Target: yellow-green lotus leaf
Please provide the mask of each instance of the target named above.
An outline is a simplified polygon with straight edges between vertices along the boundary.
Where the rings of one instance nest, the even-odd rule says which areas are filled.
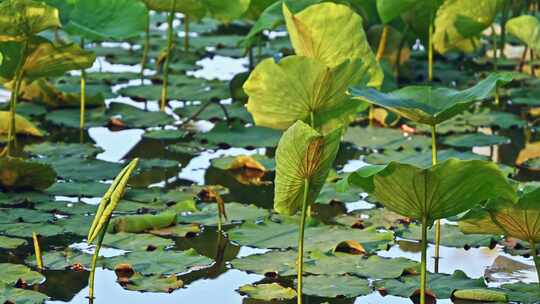
[[[314,202],[319,194],[323,186],[337,153],[339,146],[342,133],[342,129],[337,129],[324,136],[306,124],[299,120],[284,133],[279,143],[276,153],[276,173],[274,207],[278,213],[290,215],[295,214],[302,206],[306,179],[308,182],[308,204]]]
[[[316,59],[300,56],[289,56],[276,63],[273,58],[266,59],[257,65],[244,85],[244,89],[249,97],[247,109],[252,114],[256,125],[278,129],[286,129],[299,120],[309,123],[317,130],[332,130],[337,127],[348,123],[361,104],[352,100],[346,93],[347,88],[354,83],[358,76],[362,76],[362,64],[360,60],[351,61],[347,60],[334,67],[329,67]]]
[[[206,16],[214,18],[223,21],[231,21],[240,17],[247,11],[250,5],[250,0],[177,0],[175,6],[175,12],[179,12],[196,19],[200,19]],[[169,12],[172,6],[173,0],[144,0],[147,7],[153,10],[165,12]]]
[[[40,1],[24,0],[7,0],[0,3],[0,41],[22,41],[47,29],[61,27],[60,19],[58,10]]]
[[[369,77],[369,86],[378,87],[382,84],[383,76],[382,70],[378,64],[367,40],[362,25],[362,18],[347,6],[328,2],[310,6],[294,15],[284,3],[283,8],[283,13],[292,44],[297,55],[309,57],[318,59],[328,66],[336,67],[348,59],[362,58],[366,72]]]
[[[22,116],[16,114],[15,120],[16,132],[19,134],[32,135],[30,136],[43,137],[43,132],[37,128],[34,124]],[[10,111],[0,111],[0,137],[7,136],[9,128],[10,116]]]
[[[524,15],[510,19],[506,24],[506,30],[511,34],[516,37],[537,53],[540,52],[540,22],[537,17],[528,15]]]

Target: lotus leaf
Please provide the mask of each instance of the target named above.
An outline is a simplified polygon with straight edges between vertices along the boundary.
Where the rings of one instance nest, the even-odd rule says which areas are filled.
[[[48,165],[22,159],[9,157],[7,158],[0,158],[0,186],[5,189],[11,189],[15,190],[19,189],[29,189],[44,190],[54,183],[56,179],[56,172]]]
[[[27,0],[7,0],[0,3],[0,41],[23,41],[34,35],[51,28],[56,28],[60,27],[59,13],[57,9],[42,2]]]
[[[39,129],[30,121],[24,117],[20,115],[16,115],[15,119],[16,129],[17,133],[39,137],[43,137],[43,132]],[[9,119],[10,113],[7,111],[0,111],[0,136],[7,136],[9,127]]]
[[[208,16],[224,21],[231,21],[241,16],[248,8],[250,4],[250,0],[233,0],[229,1],[213,0],[185,0],[176,2],[175,12],[179,12],[198,19]],[[150,9],[158,11],[169,11],[171,7],[171,0],[166,1],[162,0],[143,0]]]
[[[125,289],[134,291],[147,292],[152,292],[156,293],[160,292],[165,293],[170,293],[177,289],[183,287],[183,281],[173,275],[169,276],[154,275],[148,276],[144,276],[139,273],[134,273],[125,284],[122,284]]]
[[[524,15],[517,17],[515,17],[507,21],[506,26],[506,30],[513,35],[526,44],[530,48],[536,52],[540,52],[540,35],[539,31],[540,27],[540,22],[537,17],[528,15]]]
[[[2,276],[0,279],[0,284],[5,284],[11,286],[13,286],[20,280],[30,285],[38,284],[44,281],[45,277],[37,272],[32,270],[26,266],[18,264],[4,263],[0,263],[0,266],[2,270]]]
[[[320,275],[316,276],[308,276],[304,277],[304,294],[330,298],[340,297],[347,298],[351,298],[363,295],[369,294],[372,290],[367,280],[358,278],[358,277],[347,275]]]
[[[5,236],[0,236],[0,248],[5,249],[16,249],[16,248],[27,244],[27,241],[23,239],[7,237]]]
[[[272,283],[268,284],[246,285],[241,286],[238,290],[241,294],[247,294],[250,298],[259,300],[268,301],[283,300],[292,299],[296,297],[296,291],[293,289],[288,287],[284,287],[276,283]]]
[[[48,298],[48,296],[42,293],[35,291],[18,288],[11,287],[4,284],[0,284],[0,302],[4,303],[8,303],[39,304],[44,303]]]

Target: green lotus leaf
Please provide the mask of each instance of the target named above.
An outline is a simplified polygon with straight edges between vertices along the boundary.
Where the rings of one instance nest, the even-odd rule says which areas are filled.
[[[519,198],[517,203],[506,199],[495,199],[491,200],[482,208],[475,208],[461,218],[459,225],[462,230],[466,233],[490,233],[497,232],[504,235],[526,241],[536,243],[540,242],[540,210],[540,188],[536,188],[530,189],[530,185],[523,190],[518,192]]]
[[[419,1],[415,0],[377,0],[376,2],[378,14],[381,19],[383,23],[388,23],[398,17],[404,12],[412,8]]]
[[[358,148],[368,148],[374,150],[401,150],[407,148],[413,148],[416,150],[428,150],[431,145],[431,140],[427,136],[414,134],[407,134],[398,129],[369,127],[351,127],[346,130],[343,140],[352,143]]]
[[[238,290],[241,294],[245,294],[249,296],[249,298],[266,301],[285,300],[292,299],[296,297],[297,295],[295,290],[291,288],[282,286],[276,283],[270,283],[268,284],[246,285],[241,286]]]
[[[266,9],[272,5],[277,2],[279,2],[279,0],[251,0],[250,3],[248,10],[245,12],[244,16],[245,18],[253,20],[257,20]]]
[[[263,248],[282,249],[295,248],[297,244],[298,227],[300,221],[299,217],[285,217],[276,219],[267,219],[256,223],[246,222],[239,226],[228,231],[229,239],[241,245]],[[325,251],[333,250],[341,243],[347,241],[353,241],[361,244],[367,252],[372,252],[378,249],[385,248],[393,241],[394,237],[393,232],[379,232],[375,227],[371,227],[364,229],[356,229],[339,226],[332,226],[320,224],[316,225],[306,225],[305,232],[305,248],[310,251],[314,250]]]
[[[362,68],[360,60],[351,61],[347,60],[332,68],[328,67],[316,59],[300,56],[289,56],[277,63],[271,58],[266,59],[259,63],[244,85],[244,89],[249,97],[247,109],[252,114],[256,125],[278,129],[286,129],[299,120],[309,123],[316,129],[332,130],[337,127],[347,124],[356,112],[360,104],[351,100],[346,94],[347,87],[355,83],[354,79],[362,75]]]
[[[92,260],[92,255],[87,253],[82,252],[77,250],[66,249],[65,251],[53,251],[43,252],[42,257],[43,261],[43,265],[46,269],[51,270],[66,270],[79,265],[83,266],[86,269],[90,269],[91,264]],[[36,262],[36,258],[34,254],[26,259],[27,264],[35,266]]]
[[[504,175],[495,163],[477,160],[465,161],[454,159],[450,159],[429,168],[424,169],[411,165],[392,162],[385,166],[371,166],[365,167],[350,175],[348,179],[349,183],[360,187],[375,197],[375,199],[393,212],[416,219],[426,218],[428,224],[436,220],[453,216],[470,209],[476,204],[491,198],[504,197],[514,200],[515,196],[513,188],[507,181]]]
[[[457,48],[466,52],[472,52],[476,47],[475,36],[479,35],[481,32],[492,24],[497,14],[502,8],[504,0],[480,0],[476,1],[464,0],[450,0],[444,2],[442,6],[437,10],[437,14],[435,20],[435,31],[433,35],[433,41],[435,49],[442,54],[452,49]]]
[[[30,285],[38,284],[44,281],[45,277],[38,272],[32,270],[28,267],[24,265],[7,263],[0,263],[0,266],[2,270],[2,276],[0,279],[0,284],[5,284],[13,286],[20,280]]]
[[[175,12],[179,12],[194,18],[199,19],[208,16],[223,21],[231,21],[240,17],[246,12],[250,4],[250,0],[230,0],[226,1],[218,0],[183,0],[179,1],[176,1]],[[169,12],[171,9],[173,0],[143,0],[148,7],[153,10]]]
[[[37,162],[16,158],[9,158],[0,158],[0,188],[15,190],[26,189],[31,189],[44,190],[53,184],[56,180],[56,174],[50,165],[42,164]]]
[[[37,223],[51,221],[55,219],[53,214],[41,212],[36,210],[24,208],[0,208],[0,224],[25,222],[28,223]]]
[[[14,79],[16,67],[24,59],[24,64],[22,68],[24,78],[32,80],[44,77],[62,76],[67,71],[84,69],[89,68],[93,65],[96,57],[92,52],[83,50],[77,44],[57,44],[40,37],[34,37],[29,40],[28,47],[24,58],[21,57],[24,46],[22,42],[9,41],[7,42],[0,42],[0,51],[6,55],[6,63],[0,67],[0,81],[6,82]]]
[[[15,119],[16,132],[19,134],[29,135],[39,137],[43,137],[43,132],[40,130],[31,122],[24,117],[16,114]],[[9,132],[10,112],[8,111],[0,111],[0,136],[7,136]]]
[[[39,235],[45,237],[54,236],[59,235],[64,233],[64,229],[60,226],[49,223],[12,223],[8,224],[3,224],[0,226],[0,230],[3,234],[16,237],[27,238],[32,238],[32,233],[34,232]]]
[[[371,49],[362,26],[362,18],[347,6],[328,2],[313,5],[294,15],[284,2],[283,7],[283,12],[290,38],[296,54],[317,59],[329,67],[335,67],[347,60],[362,59],[364,73],[369,75],[369,87],[381,87],[384,75]]]
[[[150,230],[159,229],[165,228],[171,226],[176,223],[176,212],[163,212],[155,215],[151,214],[136,215],[132,215],[117,217],[114,218],[109,225],[108,232],[116,233],[117,232],[125,232],[132,233],[145,232]]]
[[[441,227],[441,245],[446,246],[459,248],[480,247],[492,247],[497,241],[501,240],[500,234],[490,235],[492,234],[464,234],[457,225],[443,224]],[[406,239],[417,240],[421,240],[421,227],[418,225],[409,225],[409,227],[396,233],[399,236]],[[435,244],[435,229],[429,229],[428,231],[427,238],[428,242]]]
[[[416,0],[414,6],[405,11],[401,14],[404,20],[410,27],[413,32],[427,45],[429,37],[429,26],[435,16],[438,9],[446,0]]]
[[[504,292],[486,289],[460,289],[462,290],[457,290],[453,292],[452,296],[454,299],[476,301],[495,302],[508,303],[508,297]]]
[[[187,271],[194,267],[207,267],[211,265],[213,261],[209,258],[198,254],[194,249],[179,252],[175,251],[165,251],[161,250],[151,251],[142,251],[132,252],[125,255],[104,260],[105,267],[112,269],[119,264],[129,264],[134,271],[144,275],[157,274],[169,275],[182,273]]]
[[[471,133],[469,134],[452,135],[445,137],[442,141],[442,143],[449,146],[461,148],[467,148],[487,146],[491,146],[505,144],[509,143],[511,141],[508,137],[496,135],[489,135],[481,133]]]
[[[452,275],[442,274],[429,274],[429,279],[427,283],[427,289],[435,295],[437,299],[444,299],[449,298],[454,290],[459,289],[470,289],[485,288],[484,278],[472,279],[468,278],[465,273],[457,269]],[[420,275],[414,276],[406,276],[399,279],[394,279],[378,281],[374,282],[375,288],[384,288],[388,294],[403,297],[411,297],[417,289],[420,283]]]
[[[124,250],[133,251],[141,251],[152,250],[161,251],[170,246],[174,245],[174,241],[168,239],[145,233],[137,233],[139,234],[119,232],[121,233],[107,234],[103,242],[103,246],[106,246]]]
[[[298,121],[287,130],[281,139],[276,152],[276,173],[274,207],[277,212],[289,215],[295,214],[298,210],[302,208],[304,192],[307,183],[309,188],[309,192],[307,198],[308,204],[315,202],[325,182],[338,150],[342,133],[342,129],[337,129],[325,136],[323,136],[303,122]]]
[[[537,284],[528,284],[520,282],[519,283],[509,284],[505,284],[501,286],[503,291],[507,294],[510,301],[525,304],[534,304],[538,303],[538,299],[540,299],[540,289]]]
[[[59,17],[59,13],[57,9],[46,4],[40,1],[24,0],[7,0],[0,3],[0,41],[23,41],[45,30],[52,28],[58,28],[61,26]]]
[[[425,150],[421,152],[409,148],[399,151],[390,150],[380,154],[371,154],[366,157],[365,162],[376,165],[383,165],[393,161],[401,163],[409,164],[424,168],[429,168],[432,164],[432,154],[430,150]],[[439,162],[454,158],[462,160],[488,160],[488,157],[468,151],[463,152],[452,149],[437,150],[437,157]]]
[[[368,280],[348,275],[320,275],[316,276],[306,276],[302,279],[304,284],[303,289],[304,294],[329,298],[351,298],[371,293],[372,290]]]
[[[227,202],[225,205],[228,221],[231,223],[235,223],[245,221],[254,221],[262,219],[269,216],[269,212],[267,210],[251,205],[246,205],[234,202]],[[194,212],[186,214],[178,214],[178,222],[183,223],[195,223],[209,226],[213,226],[217,225],[218,205],[214,203],[210,204],[205,204],[203,208],[198,212]]]
[[[528,47],[536,52],[540,52],[540,22],[537,17],[528,15],[524,15],[509,19],[506,24],[506,30],[511,34],[527,45]]]
[[[13,238],[4,236],[0,236],[0,248],[3,249],[16,249],[16,248],[27,244],[27,241],[23,239],[17,238]]]
[[[94,0],[92,1],[78,0],[71,11],[68,23],[64,25],[64,30],[73,35],[79,36],[90,40],[97,41],[112,39],[116,40],[130,38],[138,35],[145,31],[148,15],[146,7],[141,1],[125,0]]]
[[[25,146],[25,152],[31,153],[33,155],[45,158],[55,158],[53,157],[62,158],[70,157],[87,158],[92,158],[96,156],[100,153],[104,152],[104,150],[91,144],[66,143],[58,142],[44,142],[44,143],[29,145]]]
[[[11,287],[6,285],[7,284],[0,283],[0,303],[11,303],[34,304],[40,304],[45,302],[48,298],[48,296],[42,293],[36,291],[18,288]]]
[[[178,278],[174,275],[168,276],[154,275],[146,276],[139,273],[136,273],[131,276],[126,284],[122,284],[125,289],[132,291],[148,292],[159,293],[170,293],[177,289],[181,288],[184,284],[183,281]]]
[[[473,103],[490,97],[498,85],[510,82],[513,78],[513,73],[492,73],[485,79],[479,82],[474,86],[468,89],[462,91],[446,88],[436,88],[428,86],[410,86],[388,93],[382,93],[372,89],[351,89],[352,95],[364,101],[383,107],[415,122],[431,125],[436,125],[451,118],[469,108]]]

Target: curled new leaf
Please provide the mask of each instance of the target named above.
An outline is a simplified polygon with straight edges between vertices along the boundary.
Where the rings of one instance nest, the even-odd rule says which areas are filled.
[[[384,166],[370,166],[362,168],[348,177],[348,183],[358,186],[375,197],[379,202],[392,211],[405,216],[416,219],[426,218],[429,224],[436,220],[453,216],[470,209],[479,203],[491,198],[506,197],[512,201],[515,197],[514,190],[496,164],[478,160],[465,161],[454,159],[450,159],[425,170],[411,165],[392,162]]]
[[[127,186],[127,183],[132,173],[136,168],[139,160],[135,158],[125,167],[115,179],[101,200],[97,211],[88,234],[87,241],[88,243],[92,243],[99,233],[104,229],[117,205],[122,197]]]
[[[318,59],[329,67],[336,67],[348,59],[353,60],[359,58],[363,60],[364,69],[369,77],[369,86],[378,87],[382,84],[383,76],[382,70],[378,64],[367,40],[362,25],[362,18],[347,6],[328,2],[310,6],[297,14],[293,14],[284,2],[283,11],[292,44],[297,55]]]
[[[337,129],[331,132],[327,135],[323,136],[305,123],[298,121],[285,132],[278,146],[276,153],[276,169],[275,192],[274,207],[279,213],[293,215],[302,207],[304,190],[307,180],[309,187],[309,192],[307,198],[308,204],[314,202],[323,186],[338,150],[342,131],[342,129]]]
[[[355,114],[360,104],[351,100],[346,94],[347,87],[355,83],[355,79],[361,74],[362,65],[359,59],[352,61],[347,60],[339,65],[331,68],[315,59],[301,56],[289,56],[276,63],[272,58],[266,59],[258,64],[244,85],[244,89],[249,97],[247,109],[252,114],[257,125],[278,129],[286,129],[299,120],[310,123],[316,129],[332,130],[337,127],[350,122],[351,116]]]

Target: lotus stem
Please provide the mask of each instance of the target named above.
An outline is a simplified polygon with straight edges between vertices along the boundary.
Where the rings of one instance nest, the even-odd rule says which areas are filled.
[[[428,54],[428,81],[432,83],[433,77],[433,16],[431,16],[430,21],[429,27]]]
[[[86,72],[83,68],[81,71],[80,84],[80,130],[83,130],[85,125],[85,114],[86,92]],[[80,43],[81,49],[84,49],[85,44],[84,39],[85,38],[81,38],[81,42]]]
[[[28,41],[26,41],[23,46],[21,53],[21,60],[17,66],[15,73],[15,78],[14,89],[10,97],[10,119],[8,131],[8,140],[6,150],[6,154],[8,157],[12,155],[13,151],[14,145],[16,145],[16,107],[18,99],[23,76],[23,67],[25,63],[26,59],[26,54],[28,46]]]
[[[427,217],[424,216],[422,219],[422,225],[421,230],[422,228],[421,251],[421,267],[420,288],[420,304],[426,304],[425,298],[427,278]]]
[[[498,51],[497,47],[496,34],[494,26],[491,26],[492,47],[493,57],[493,70],[495,73],[498,69],[498,60],[497,51]]]
[[[538,283],[540,287],[540,258],[538,255],[537,249],[536,248],[536,244],[534,240],[530,240],[529,242],[530,246],[530,254],[533,259],[537,273]]]
[[[109,217],[105,225],[102,229],[99,236],[97,241],[95,250],[92,259],[91,269],[89,277],[89,297],[91,303],[95,299],[94,294],[94,286],[95,272],[97,265],[97,261],[99,257],[99,253],[102,245],[103,240],[108,229],[108,226],[110,221],[110,217]]]
[[[184,50],[185,52],[189,52],[190,45],[189,30],[190,25],[189,16],[186,14],[184,17]]]
[[[304,238],[305,226],[308,210],[309,179],[308,181],[307,177],[304,181],[304,189],[301,219],[299,234],[298,243],[298,248],[297,271],[297,304],[302,304],[303,300],[302,298],[303,296],[302,290],[303,284],[303,265],[304,243]]]
[[[522,72],[524,67],[528,50],[528,46],[525,46],[525,47],[518,63],[517,70],[520,72]]]
[[[166,105],[168,94],[168,77],[170,60],[171,52],[173,48],[174,42],[174,32],[173,23],[175,15],[176,0],[173,0],[168,18],[168,31],[167,46],[166,57],[163,74],[163,84],[161,98],[160,110],[164,113]]]
[[[145,33],[145,37],[143,49],[143,54],[141,62],[141,69],[140,74],[141,84],[143,84],[144,80],[144,71],[148,60],[148,56],[150,45],[150,15],[148,12]]]
[[[310,111],[310,127],[314,128],[315,130],[315,119],[313,111]]]
[[[435,273],[438,273],[439,269],[440,251],[441,229],[441,224],[440,220],[437,220],[435,230],[436,228],[435,235],[435,254],[434,258],[435,262],[434,269]],[[437,163],[437,155],[436,132],[436,125],[433,125],[431,129],[432,145],[432,164],[434,167]]]
[[[39,271],[42,271],[43,269],[43,261],[41,251],[37,234],[34,231],[32,234],[34,248],[36,259],[36,264]]]
[[[389,29],[388,25],[384,25],[383,28],[379,42],[377,51],[376,56],[376,60],[379,62],[382,58],[384,54],[387,42],[388,33]]]
[[[504,49],[506,42],[506,23],[508,19],[508,2],[510,1],[504,1],[501,19],[501,22],[500,27],[501,25],[500,41],[499,46],[501,58],[505,58]]]

